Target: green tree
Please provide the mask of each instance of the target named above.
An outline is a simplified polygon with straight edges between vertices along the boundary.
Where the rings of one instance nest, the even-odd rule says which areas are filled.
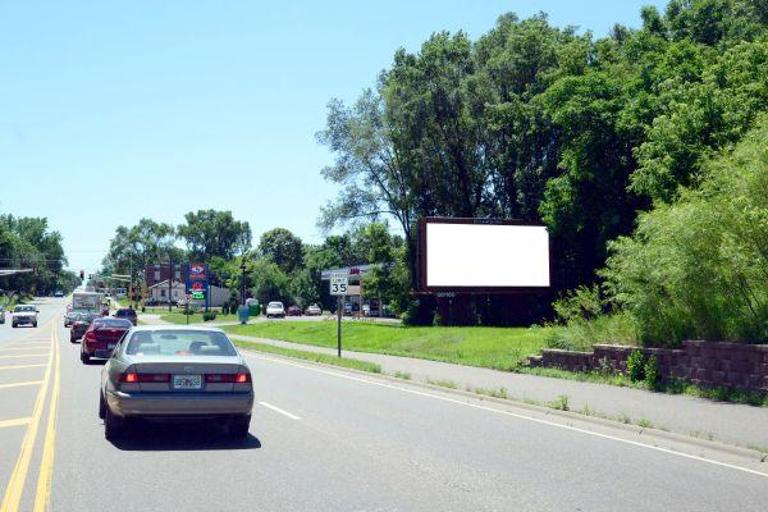
[[[266,303],[270,301],[282,301],[287,306],[292,303],[291,283],[289,278],[275,262],[265,258],[261,258],[252,262],[249,266],[249,279],[251,286],[252,295],[259,300],[260,303]]]
[[[303,261],[303,245],[301,239],[297,237],[290,231],[284,228],[276,228],[262,234],[258,248],[258,253],[263,257],[268,259],[278,265],[282,271],[289,274],[301,268]]]
[[[177,238],[175,229],[171,224],[159,223],[149,218],[143,218],[133,227],[119,226],[110,242],[109,252],[102,264],[103,271],[109,271],[120,274],[132,274],[134,278],[138,278],[146,266],[166,262],[171,258],[176,262],[182,262],[185,258],[182,250],[175,245]]]
[[[243,254],[250,248],[252,235],[249,224],[244,221],[238,221],[234,219],[231,211],[219,211],[210,209],[186,213],[185,218],[186,223],[177,227],[178,234],[185,242],[192,258],[208,261],[215,256],[227,259]]]

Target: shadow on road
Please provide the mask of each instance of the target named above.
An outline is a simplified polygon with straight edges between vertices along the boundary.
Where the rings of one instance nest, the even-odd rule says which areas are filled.
[[[223,450],[237,450],[258,449],[262,447],[261,441],[250,433],[245,440],[235,440],[229,437],[224,429],[220,426],[203,423],[177,424],[160,424],[145,422],[134,422],[128,429],[122,437],[111,442],[117,449],[128,451],[172,451]]]

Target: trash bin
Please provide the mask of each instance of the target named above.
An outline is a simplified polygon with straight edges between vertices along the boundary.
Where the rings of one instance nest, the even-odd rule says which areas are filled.
[[[246,300],[246,306],[248,307],[250,316],[259,316],[261,311],[258,300],[252,298]]]
[[[243,305],[240,305],[237,310],[239,322],[242,324],[246,324],[248,321],[250,315],[250,311],[248,307]]]

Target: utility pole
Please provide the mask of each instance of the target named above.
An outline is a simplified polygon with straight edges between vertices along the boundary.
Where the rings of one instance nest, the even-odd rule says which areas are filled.
[[[172,299],[173,279],[175,275],[172,256],[169,253],[169,268],[168,291],[168,308],[169,312],[172,312]]]

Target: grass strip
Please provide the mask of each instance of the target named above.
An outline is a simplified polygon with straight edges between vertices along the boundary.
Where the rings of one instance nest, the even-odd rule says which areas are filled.
[[[187,324],[187,316],[189,316],[189,324],[195,324],[204,323],[203,317],[203,313],[193,313],[186,315],[182,312],[178,312],[168,313],[166,310],[166,314],[160,316],[161,320],[169,323],[182,325]],[[237,315],[231,314],[224,315],[224,314],[217,313],[216,319],[209,321],[213,323],[220,322],[226,322],[237,321]]]
[[[381,370],[380,365],[370,362],[347,358],[340,358],[326,354],[285,348],[262,343],[236,340],[233,340],[236,345],[245,349],[274,354],[308,361],[321,363],[366,372],[380,374]]]
[[[411,327],[399,325],[352,321],[345,321],[342,326],[344,347],[350,350],[419,358],[508,371],[518,369],[528,356],[539,353],[546,345],[542,328],[450,327]],[[332,348],[337,345],[336,323],[331,321],[270,321],[244,325],[233,325],[222,328],[229,333],[246,336],[279,340]]]

